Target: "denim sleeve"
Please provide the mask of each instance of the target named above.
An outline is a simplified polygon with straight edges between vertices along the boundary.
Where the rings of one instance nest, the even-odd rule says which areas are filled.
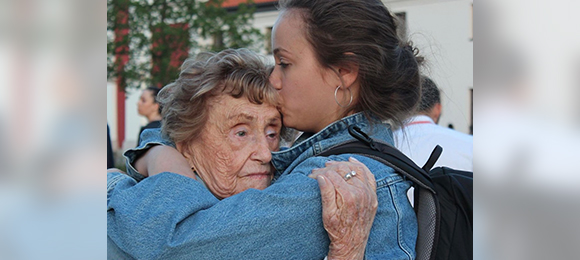
[[[135,148],[129,149],[123,153],[124,158],[125,156],[126,168],[127,174],[138,182],[142,181],[145,177],[135,169],[133,165],[135,161],[152,147],[156,145],[165,145],[170,146],[175,148],[175,144],[162,135],[159,127],[154,129],[146,129],[142,132],[140,137],[141,141],[139,145]]]
[[[176,174],[166,172],[145,179],[138,183],[127,176],[119,181],[118,177],[109,178],[108,209],[107,215],[108,237],[124,252],[136,259],[323,259],[328,252],[329,240],[321,219],[321,207],[320,192],[316,180],[307,177],[306,172],[285,175],[265,190],[250,189],[234,196],[219,201],[204,187],[196,181]]]
[[[322,168],[328,158],[314,157],[306,160],[296,167],[291,174],[282,175],[276,182],[264,190],[250,189],[234,196],[219,201],[204,187],[196,181],[176,174],[166,172],[147,178],[139,183],[128,177],[121,179],[109,178],[108,209],[107,215],[108,236],[122,251],[137,259],[323,259],[328,253],[329,239],[322,222],[320,191],[316,180],[307,177],[313,168]],[[394,173],[392,169],[366,157],[355,156],[375,174],[377,181],[377,193],[379,205],[368,242],[365,259],[415,259],[414,249],[417,233],[415,216],[405,194],[410,184]]]

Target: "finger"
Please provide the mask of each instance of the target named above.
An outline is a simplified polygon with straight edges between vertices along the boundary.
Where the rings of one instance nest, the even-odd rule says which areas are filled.
[[[329,161],[325,163],[325,167],[326,169],[330,169],[338,172],[341,173],[345,174],[351,171],[351,168],[353,164],[346,161]]]
[[[357,173],[361,173],[359,177],[366,181],[368,180],[369,174],[372,175],[372,173],[368,169],[365,164],[364,164],[353,157],[349,157],[349,159],[348,160],[351,165],[351,166]]]
[[[376,190],[375,186],[367,185],[369,184],[357,178],[352,178],[348,180],[344,180],[344,177],[332,170],[324,171],[324,176],[325,176],[331,181],[332,181],[336,189],[338,203],[340,208],[341,205],[345,205],[344,208],[352,208],[352,210],[357,210],[355,213],[359,213],[358,211],[361,207],[367,207],[367,205],[375,204],[377,203],[370,203],[372,201],[376,201]],[[364,203],[368,201],[369,203]]]
[[[309,177],[313,179],[317,179],[317,176],[321,174],[325,171],[325,168],[314,168],[308,176]]]
[[[332,182],[322,175],[319,175],[316,179],[318,183],[321,192],[322,210],[323,222],[329,223],[331,219],[334,215],[333,213],[337,210],[337,204],[335,188]]]
[[[357,174],[355,170],[355,176],[350,177],[347,181],[346,176],[351,174],[354,171],[345,166],[349,163],[345,162],[340,162],[341,167],[337,168],[339,165],[337,164],[332,167],[328,167],[324,168],[323,167],[324,171],[317,172],[318,174],[322,174],[330,178],[336,187],[341,187],[342,185],[352,185],[360,189],[369,189],[364,185],[368,186],[368,184],[356,178]],[[344,190],[350,189],[346,186],[343,187]]]
[[[357,173],[362,172],[366,169],[366,166],[354,158],[350,156],[349,161],[329,161],[325,164],[326,166],[325,168],[334,170],[342,174],[346,174],[353,171]]]
[[[341,223],[343,223],[343,228],[347,228],[352,226],[353,222],[360,218],[361,210],[360,205],[358,200],[363,197],[356,195],[361,193],[356,188],[349,184],[339,175],[335,172],[327,171],[324,176],[332,182],[334,186],[336,194],[337,206],[336,212],[340,215]]]
[[[350,156],[349,161],[356,165],[358,169],[357,173],[360,172],[361,174],[361,178],[372,187],[376,190],[376,180],[374,174],[362,163],[355,158]]]
[[[352,195],[351,195],[353,187],[344,180],[343,176],[342,176],[335,171],[328,170],[322,175],[332,182],[336,191],[337,195],[337,204],[340,208],[344,203],[352,203],[350,200],[352,199]]]

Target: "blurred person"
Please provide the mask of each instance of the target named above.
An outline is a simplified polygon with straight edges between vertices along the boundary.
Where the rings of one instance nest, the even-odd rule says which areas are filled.
[[[161,126],[161,122],[162,118],[161,114],[162,108],[157,99],[157,96],[161,88],[151,86],[143,90],[139,100],[137,104],[138,110],[139,115],[146,116],[148,123],[144,126],[140,128],[137,145],[140,141],[141,134],[145,129],[160,128]]]
[[[422,92],[420,104],[415,115],[406,120],[404,126],[394,132],[395,146],[406,155],[414,161],[417,165],[421,166],[425,164],[436,145],[440,145],[444,150],[434,166],[445,166],[459,170],[469,171],[473,171],[473,136],[469,135],[447,128],[438,125],[442,110],[440,95],[440,91],[434,82],[426,76],[422,76]]]
[[[263,190],[270,185],[274,171],[271,162],[271,151],[278,151],[283,119],[276,108],[277,92],[268,83],[269,70],[257,54],[243,49],[223,51],[217,54],[200,54],[196,60],[187,60],[177,81],[165,87],[159,95],[159,100],[163,107],[164,124],[162,130],[171,141],[168,145],[177,149],[155,150],[164,158],[177,157],[184,158],[185,164],[165,165],[176,172],[183,170],[187,179],[177,175],[179,184],[172,180],[162,180],[161,187],[151,189],[146,183],[168,174],[136,165],[136,169],[145,169],[138,173],[130,165],[128,173],[133,179],[115,170],[108,171],[110,189],[108,199],[108,248],[109,258],[147,258],[168,257],[205,258],[240,257],[239,252],[229,251],[217,252],[211,244],[239,243],[248,239],[244,236],[229,236],[219,230],[232,228],[252,233],[285,220],[276,214],[237,207],[229,209],[261,222],[248,226],[237,225],[227,211],[215,207],[210,220],[199,222],[193,214],[180,228],[189,234],[187,240],[192,239],[168,250],[161,256],[151,245],[137,252],[132,252],[131,239],[154,242],[157,237],[166,233],[169,226],[163,223],[163,218],[156,218],[155,224],[146,221],[139,224],[151,228],[152,233],[139,232],[126,223],[123,216],[144,200],[148,206],[140,211],[147,215],[156,213],[160,210],[167,213],[174,209],[187,215],[198,202],[204,205],[213,204],[244,191]],[[337,193],[348,195],[349,184],[342,180],[342,175],[355,169],[362,182],[351,183],[353,187],[369,189],[368,193],[374,194],[375,181],[371,173],[361,163],[351,162],[331,163],[324,169],[314,171],[315,175],[326,176],[329,181],[342,181],[343,188],[337,186]],[[340,214],[339,208],[331,206],[344,201],[334,202],[336,197],[333,184],[321,185],[323,206],[333,211],[323,219],[326,228],[334,225],[328,217],[359,217],[370,223],[375,214],[372,210],[355,215],[348,212]],[[356,234],[358,244],[365,243],[370,229],[352,225],[350,230],[344,234],[347,239]],[[133,196],[123,188],[114,188],[127,185],[140,189],[165,201],[159,204],[142,196]],[[330,246],[319,240],[332,255],[338,249],[355,247],[347,242],[341,242],[342,237],[334,237]],[[365,209],[365,204],[377,204],[375,195],[366,200],[358,200],[353,210]],[[131,157],[142,152],[149,144],[127,151],[126,156]],[[258,197],[248,203],[260,205],[265,198]],[[266,251],[254,252],[265,259],[270,252]],[[154,132],[148,129],[142,136],[146,139]],[[204,241],[202,246],[195,246],[192,241]],[[311,190],[309,198],[320,193],[316,190]],[[277,255],[286,255],[285,250],[278,249]],[[296,200],[294,208],[305,207]],[[167,199],[177,198],[179,202],[169,203]],[[196,187],[205,187],[196,191],[189,188]],[[205,197],[208,189],[213,197]],[[264,227],[261,223],[273,220]],[[137,214],[132,221],[141,218]],[[281,207],[277,205],[264,204],[273,207]],[[209,230],[201,233],[200,228]],[[222,223],[224,216],[228,221]],[[140,184],[134,180],[143,180]],[[352,258],[348,253],[345,258]],[[191,200],[186,197],[198,198]]]
[[[107,125],[107,169],[110,168],[114,168],[115,166],[114,160],[114,156],[112,148],[111,140],[110,135],[110,130],[108,124]]]

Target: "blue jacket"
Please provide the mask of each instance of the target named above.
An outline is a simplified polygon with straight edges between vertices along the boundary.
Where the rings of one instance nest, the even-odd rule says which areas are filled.
[[[388,167],[370,158],[346,154],[327,157],[312,156],[340,143],[353,139],[346,130],[349,125],[357,125],[375,139],[392,145],[392,135],[389,125],[377,123],[371,126],[363,114],[358,113],[339,120],[302,142],[284,151],[274,152],[272,162],[277,170],[276,179],[266,190],[251,189],[219,201],[198,181],[172,173],[166,172],[137,181],[127,175],[116,173],[108,174],[107,196],[108,212],[108,252],[110,257],[133,257],[139,259],[323,259],[328,253],[329,240],[321,219],[321,199],[317,181],[307,177],[313,168],[322,168],[327,160],[346,161],[351,155],[365,164],[376,177],[377,183],[378,208],[366,249],[366,259],[414,259],[417,224],[415,214],[406,196],[410,184]],[[145,130],[142,145],[125,153],[130,165],[141,150],[158,143],[171,144],[161,138],[158,130]],[[128,165],[128,175],[138,176],[133,167]]]

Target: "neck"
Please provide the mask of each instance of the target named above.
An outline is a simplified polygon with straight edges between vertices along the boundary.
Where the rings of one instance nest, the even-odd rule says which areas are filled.
[[[151,115],[147,116],[148,122],[156,121],[160,121],[162,119],[161,115],[157,114],[153,114],[155,115]]]

